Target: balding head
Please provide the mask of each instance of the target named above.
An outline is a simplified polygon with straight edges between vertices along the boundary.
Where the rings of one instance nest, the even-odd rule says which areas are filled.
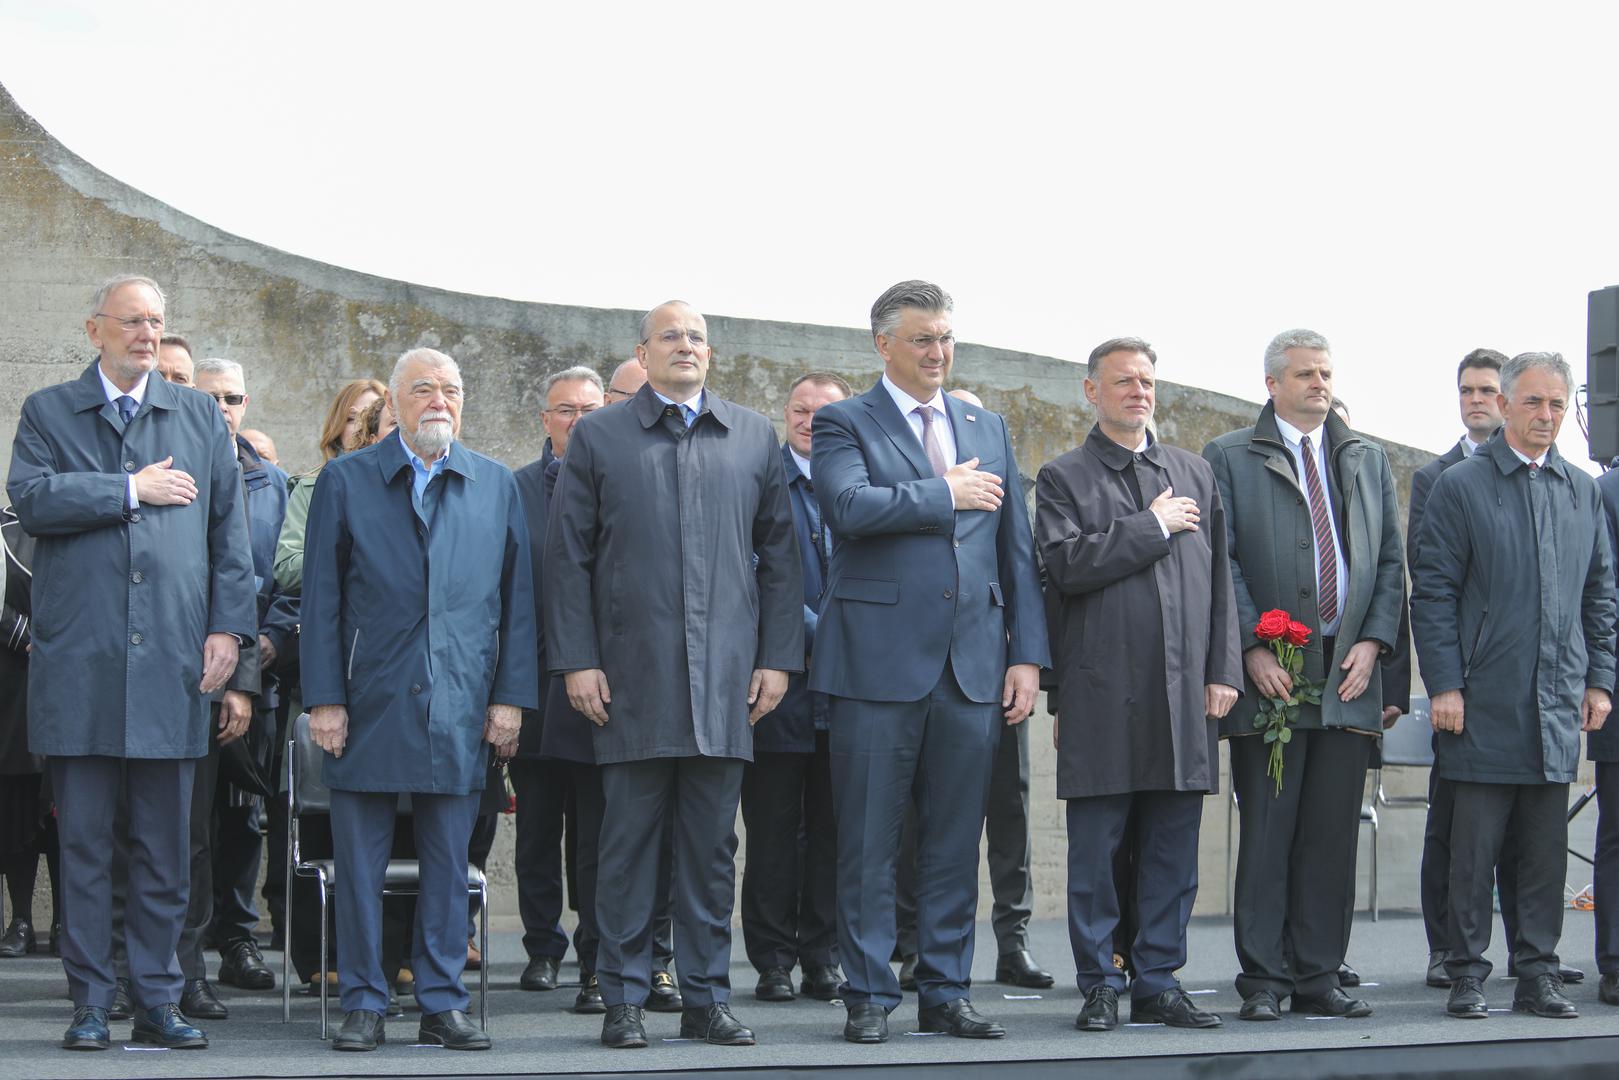
[[[605,390],[605,400],[608,405],[627,400],[635,395],[647,380],[646,371],[638,359],[631,359],[623,362],[615,368]]]

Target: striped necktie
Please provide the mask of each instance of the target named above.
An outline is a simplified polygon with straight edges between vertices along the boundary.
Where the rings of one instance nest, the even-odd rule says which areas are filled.
[[[1322,626],[1331,624],[1338,615],[1337,567],[1330,512],[1309,436],[1304,436],[1300,442],[1317,553],[1319,585],[1319,615]]]

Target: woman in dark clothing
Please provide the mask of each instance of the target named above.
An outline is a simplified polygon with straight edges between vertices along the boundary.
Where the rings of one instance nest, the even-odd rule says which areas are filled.
[[[51,950],[56,952],[59,938],[58,845],[49,792],[42,775],[43,759],[29,753],[27,742],[27,660],[31,622],[30,591],[33,538],[23,532],[11,507],[0,511],[0,535],[4,548],[0,579],[3,584],[3,607],[0,611],[0,875],[5,876],[12,917],[0,942],[0,957],[11,958],[35,952],[38,946],[33,919],[33,900],[39,857],[45,855],[52,886]]]

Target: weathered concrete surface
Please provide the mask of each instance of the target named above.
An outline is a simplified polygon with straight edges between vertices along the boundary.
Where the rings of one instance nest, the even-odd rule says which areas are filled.
[[[319,421],[336,388],[354,376],[385,377],[399,352],[421,344],[443,349],[461,361],[468,386],[464,441],[515,466],[537,457],[541,444],[538,386],[544,374],[572,364],[589,364],[605,374],[633,350],[639,312],[527,303],[431,289],[322,264],[224,233],[104,175],[59,144],[0,89],[0,304],[11,331],[0,338],[0,432],[10,436],[26,394],[76,376],[91,358],[82,328],[94,285],[116,272],[146,273],[169,292],[169,324],[191,340],[199,356],[224,355],[244,363],[252,399],[250,423],[271,433],[293,472],[315,464]],[[811,367],[841,372],[858,386],[870,385],[878,366],[865,329],[770,322],[713,314],[708,321],[716,349],[711,382],[717,392],[777,418],[790,379]],[[1008,418],[1024,476],[1075,444],[1092,423],[1075,365],[1063,360],[965,343],[957,351],[955,378]],[[1032,740],[1038,909],[1049,916],[1062,909],[1065,832],[1054,792],[1054,761],[1046,720],[1037,716]],[[1163,382],[1158,399],[1162,438],[1190,448],[1253,419],[1257,405],[1224,394]],[[1384,905],[1412,907],[1421,815],[1403,814],[1385,830]],[[1224,906],[1225,802],[1211,798],[1204,832],[1202,912]],[[1431,456],[1412,447],[1388,445],[1404,494],[1411,470]],[[504,830],[494,869],[498,883],[510,884],[510,835]],[[9,467],[10,437],[0,439],[0,472]],[[501,912],[515,911],[509,887],[498,895]]]

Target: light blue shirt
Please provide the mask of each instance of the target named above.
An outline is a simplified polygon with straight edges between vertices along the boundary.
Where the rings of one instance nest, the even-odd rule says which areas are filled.
[[[109,380],[98,362],[97,372],[101,380],[108,401],[116,406],[117,399],[126,394]],[[144,373],[127,395],[134,400],[137,410],[142,405],[151,373]],[[129,474],[127,478],[127,498],[129,510],[136,510],[139,505],[134,474]]]
[[[418,513],[422,512],[422,496],[432,477],[442,472],[447,462],[448,450],[430,463],[424,462],[405,442],[396,428],[395,435],[400,441],[412,466],[413,503]]]
[[[705,390],[700,389],[696,395],[684,402],[677,402],[654,389],[655,396],[666,405],[678,405],[682,410],[683,420],[688,428],[692,425],[697,415],[701,414]]]
[[[1302,441],[1306,435],[1311,439],[1311,449],[1315,467],[1321,483],[1323,497],[1328,507],[1328,522],[1331,533],[1336,566],[1337,613],[1333,620],[1320,626],[1321,637],[1336,636],[1340,627],[1347,598],[1347,570],[1333,502],[1327,456],[1325,450],[1324,424],[1309,432],[1303,432],[1277,415],[1275,419],[1285,445],[1293,458],[1300,489],[1308,496]],[[1322,552],[1318,542],[1316,552],[1317,581],[1319,582]]]

